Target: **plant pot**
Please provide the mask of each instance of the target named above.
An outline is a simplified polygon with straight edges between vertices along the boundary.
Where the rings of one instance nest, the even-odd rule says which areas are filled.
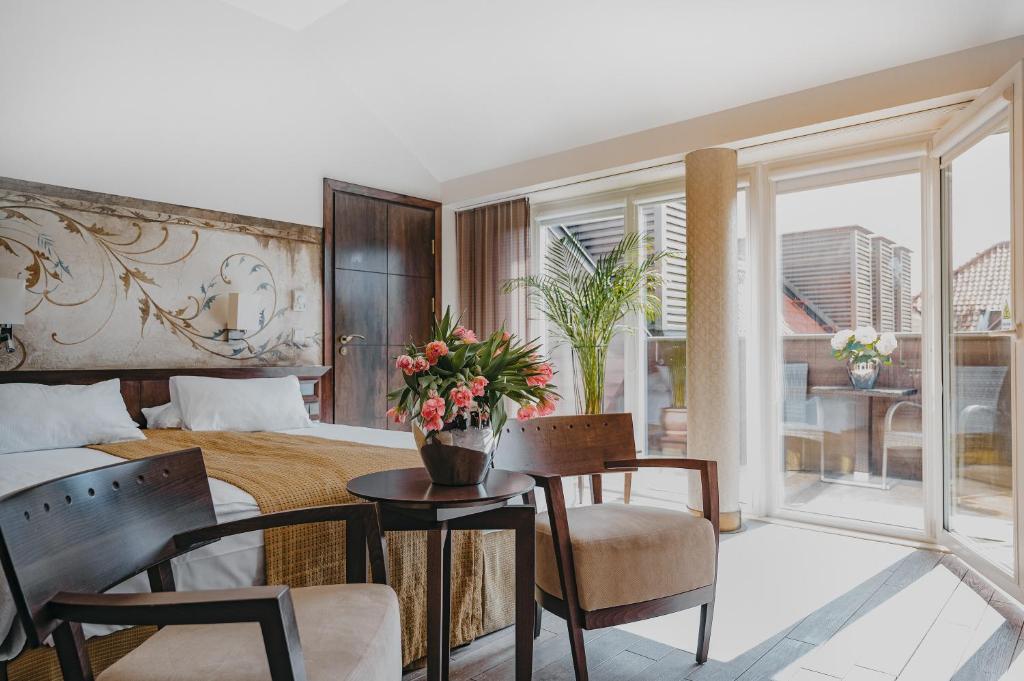
[[[661,420],[666,436],[676,436],[685,435],[687,431],[687,409],[684,407],[667,407],[662,409],[661,414]]]
[[[881,366],[881,362],[876,358],[867,361],[855,362],[851,359],[848,363],[848,373],[852,384],[855,389],[868,390],[873,389],[878,378]]]
[[[413,433],[420,452],[421,458],[431,480],[435,484],[450,486],[478,485],[484,481],[491,467],[495,442],[490,427],[471,427],[434,433],[428,437],[417,423],[413,422]]]

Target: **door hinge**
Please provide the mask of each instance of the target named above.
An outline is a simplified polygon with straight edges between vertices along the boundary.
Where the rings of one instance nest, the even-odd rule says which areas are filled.
[[[431,254],[434,255],[435,255],[435,240],[433,239],[431,239]]]
[[[433,295],[431,298],[431,308],[432,310],[436,309],[435,297]]]

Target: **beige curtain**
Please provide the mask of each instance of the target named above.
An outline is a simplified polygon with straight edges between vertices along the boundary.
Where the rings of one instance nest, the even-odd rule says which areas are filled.
[[[528,274],[530,265],[529,202],[525,198],[480,207],[456,213],[456,245],[458,253],[458,280],[459,302],[463,324],[472,329],[482,338],[504,326],[507,330],[529,340],[528,300],[525,291],[519,290],[507,295],[500,292],[503,281]]]

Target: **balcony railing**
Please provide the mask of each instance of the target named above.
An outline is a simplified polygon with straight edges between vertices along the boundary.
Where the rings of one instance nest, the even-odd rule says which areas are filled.
[[[823,467],[829,474],[842,475],[852,473],[859,450],[868,449],[870,476],[881,476],[883,448],[887,434],[894,430],[909,433],[921,433],[921,409],[899,408],[889,420],[887,414],[894,403],[893,399],[856,400],[857,396],[821,395],[820,399],[826,422],[821,437],[825,461],[822,467],[821,452],[817,442],[809,442],[798,434],[784,437],[786,470],[817,472]],[[686,450],[685,417],[672,407],[680,407],[672,399],[672,360],[685,345],[686,339],[656,337],[648,339],[648,449],[653,454],[684,454]],[[814,387],[850,385],[846,365],[833,358],[829,335],[792,335],[782,338],[783,363],[807,364],[807,376],[804,399],[814,397]],[[912,389],[915,394],[897,399],[919,405],[922,385],[921,337],[919,333],[897,333],[899,346],[892,356],[892,364],[881,368],[877,387]],[[954,344],[954,367],[1008,367],[1010,363],[1010,345],[1005,337],[987,333],[957,333]],[[1009,432],[1010,382],[1008,377],[997,389],[995,436],[976,446],[973,450],[986,449],[982,455],[998,463],[1008,464],[1010,455],[1008,442],[1000,441],[999,432]],[[912,447],[890,447],[887,453],[887,476],[920,481],[922,468],[922,450]],[[966,456],[971,457],[971,446],[966,446]],[[741,390],[746,399],[756,398]]]

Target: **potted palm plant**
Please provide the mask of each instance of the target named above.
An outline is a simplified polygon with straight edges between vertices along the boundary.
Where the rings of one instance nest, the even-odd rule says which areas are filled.
[[[670,251],[652,252],[644,235],[633,233],[623,237],[613,249],[595,261],[591,260],[577,240],[571,235],[551,241],[543,273],[509,280],[503,283],[504,292],[525,288],[532,301],[550,323],[556,342],[565,342],[570,346],[580,375],[577,390],[582,389],[581,409],[584,414],[602,414],[603,408],[606,364],[609,346],[617,332],[636,330],[622,320],[630,313],[641,313],[651,322],[660,314],[661,304],[656,290],[662,281],[657,264],[669,255]]]

